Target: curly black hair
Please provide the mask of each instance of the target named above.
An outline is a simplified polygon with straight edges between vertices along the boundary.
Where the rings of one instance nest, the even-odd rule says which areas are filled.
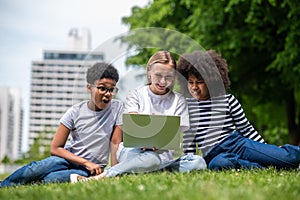
[[[119,75],[117,70],[113,65],[103,62],[98,62],[100,63],[96,63],[91,67],[87,70],[87,73],[86,78],[88,83],[93,84],[94,84],[95,81],[101,79],[106,78],[114,80],[115,80],[117,83],[119,79]]]
[[[225,59],[220,56],[222,55],[213,50],[209,50],[207,51],[196,51],[190,54],[184,54],[179,58],[178,65],[178,70],[183,77],[187,80],[190,75],[194,75],[196,77],[201,80],[208,81],[203,79],[204,74],[208,76],[206,77],[212,80],[213,79],[217,79],[218,74],[216,74],[216,72],[214,68],[217,67],[219,74],[220,74],[226,90],[227,89],[228,89],[231,83],[231,82],[228,76],[228,67],[227,63]]]
[[[190,75],[194,75],[198,80],[204,80],[207,85],[211,86],[215,90],[217,90],[220,83],[223,84],[225,90],[229,88],[231,82],[228,76],[228,66],[226,60],[222,58],[220,54],[213,50],[209,50],[207,51],[195,51],[192,53],[183,54],[179,59],[177,67],[178,71],[183,77],[178,81],[182,82],[184,77],[185,81],[186,81]],[[223,91],[218,91],[214,94],[219,94]]]

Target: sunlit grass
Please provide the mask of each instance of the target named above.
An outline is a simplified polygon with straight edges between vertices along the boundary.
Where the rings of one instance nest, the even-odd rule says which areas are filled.
[[[138,175],[128,175],[120,177],[88,182],[73,184],[66,183],[64,184],[56,184],[25,186],[21,186],[13,188],[0,189],[0,199],[41,199],[45,200],[50,199],[121,199],[181,199],[203,199],[207,200],[224,199],[253,199],[257,200],[264,199],[289,199],[294,200],[300,198],[300,171],[280,171],[273,169],[265,170],[232,170],[219,172],[207,171],[203,171],[188,173],[157,173]]]

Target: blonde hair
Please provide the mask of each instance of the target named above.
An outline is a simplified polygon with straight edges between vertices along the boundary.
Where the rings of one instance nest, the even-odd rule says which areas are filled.
[[[149,75],[149,71],[151,70],[152,65],[156,64],[157,63],[164,64],[168,64],[174,68],[175,71],[176,69],[176,62],[174,58],[170,52],[165,50],[161,50],[152,55],[149,60],[147,64],[147,69],[146,67],[147,73],[147,85],[150,85],[151,83],[151,79]]]

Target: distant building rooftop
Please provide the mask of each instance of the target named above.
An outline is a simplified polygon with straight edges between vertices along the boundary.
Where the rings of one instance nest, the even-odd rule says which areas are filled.
[[[91,52],[87,51],[71,50],[44,50],[43,57],[44,60],[104,60],[104,54],[101,52]]]

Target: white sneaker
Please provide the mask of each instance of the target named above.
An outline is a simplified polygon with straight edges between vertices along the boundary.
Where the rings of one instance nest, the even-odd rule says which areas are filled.
[[[82,182],[88,181],[88,178],[85,177],[77,174],[71,174],[70,177],[70,181],[73,185],[73,183]]]

